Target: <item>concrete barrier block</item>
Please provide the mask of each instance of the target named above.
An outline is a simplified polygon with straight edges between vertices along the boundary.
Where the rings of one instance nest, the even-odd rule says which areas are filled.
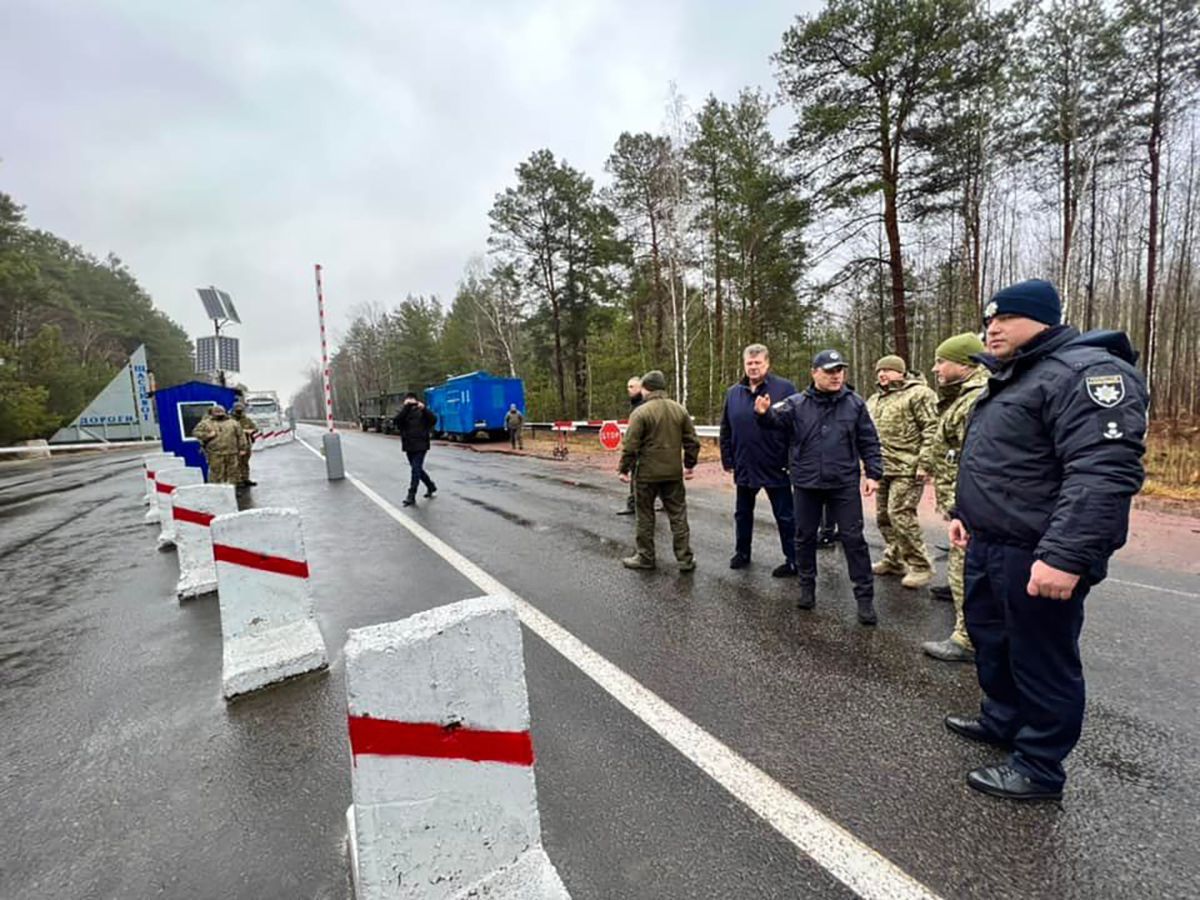
[[[351,862],[358,900],[449,900],[461,897],[527,898],[565,898],[569,896],[542,849],[520,627],[512,602],[502,597],[483,597],[435,609],[401,621],[351,631],[345,648],[354,805],[349,812]]]
[[[184,468],[186,464],[182,458],[172,456],[171,458],[158,462],[153,470],[154,486],[150,504],[144,518],[146,524],[159,524],[161,510],[164,505],[162,499],[163,495],[157,490],[158,479],[167,471]]]
[[[177,487],[173,495],[172,511],[176,532],[175,540],[180,573],[176,589],[177,596],[182,600],[217,591],[217,575],[213,556],[210,523],[217,516],[237,513],[236,489],[231,484],[198,484],[194,486]]]
[[[170,550],[175,548],[176,540],[176,525],[173,513],[174,492],[180,487],[205,484],[203,472],[197,468],[185,466],[181,468],[168,468],[156,477],[156,490],[159,495],[160,523],[161,527],[157,545],[159,550]]]
[[[223,638],[223,694],[228,699],[303,673],[327,667],[328,661],[324,642],[317,625],[299,513],[291,509],[261,509],[218,516],[211,521],[210,529],[217,575]]]
[[[144,490],[143,503],[148,506],[154,501],[154,473],[157,466],[161,462],[178,458],[174,454],[163,452],[143,454]]]
[[[32,439],[19,442],[16,446],[27,448],[13,455],[18,459],[48,459],[52,458],[52,453],[49,447],[49,442],[45,439]]]

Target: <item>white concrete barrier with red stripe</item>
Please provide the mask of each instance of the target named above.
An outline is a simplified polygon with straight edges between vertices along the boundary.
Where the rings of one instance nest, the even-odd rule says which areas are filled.
[[[180,573],[176,589],[179,599],[188,599],[217,591],[217,577],[209,525],[216,516],[237,513],[236,489],[231,484],[198,484],[193,486],[178,487],[173,494],[172,513],[176,531],[175,540]]]
[[[357,900],[445,900],[467,897],[512,898],[570,898],[542,847],[520,627],[513,603],[503,597],[484,597],[448,605],[399,621],[350,631],[345,650],[353,804],[347,814],[352,868]]]
[[[317,625],[299,513],[295,510],[266,508],[218,516],[210,522],[213,557],[216,565],[223,640],[223,694],[228,699],[304,673],[327,667],[328,663],[324,641]]]
[[[173,457],[169,459],[158,461],[153,469],[154,487],[150,504],[144,518],[145,524],[158,524],[160,520],[160,513],[165,504],[163,500],[163,494],[158,491],[158,481],[166,472],[183,468],[187,465],[182,458]]]
[[[257,432],[252,441],[252,451],[259,451],[279,444],[291,442],[295,439],[295,431],[288,429],[280,429],[278,430],[266,430]]]
[[[143,503],[148,506],[154,501],[154,475],[157,465],[167,460],[180,459],[173,454],[164,452],[146,454],[142,455],[144,475],[144,488]]]
[[[175,548],[176,538],[176,526],[172,511],[175,491],[180,487],[204,484],[204,474],[199,468],[185,466],[181,468],[168,468],[156,477],[156,490],[159,495],[160,522],[161,526],[157,544],[159,550],[169,550]]]

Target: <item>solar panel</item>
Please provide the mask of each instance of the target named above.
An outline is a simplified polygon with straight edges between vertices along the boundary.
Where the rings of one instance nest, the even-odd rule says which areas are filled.
[[[225,310],[218,292],[215,288],[198,288],[197,291],[201,299],[207,314],[208,318],[216,320],[225,318]]]
[[[219,336],[220,369],[225,371],[240,372],[240,351],[238,339],[233,337]]]
[[[216,352],[216,340],[214,336],[196,338],[196,351],[194,372],[202,374],[210,374],[218,371]]]
[[[223,304],[225,313],[225,318],[240,325],[241,321],[231,298],[227,292],[221,291],[217,292]]]

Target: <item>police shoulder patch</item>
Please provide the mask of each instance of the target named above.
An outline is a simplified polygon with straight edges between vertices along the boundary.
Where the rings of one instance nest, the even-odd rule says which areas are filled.
[[[1125,386],[1122,374],[1086,376],[1085,384],[1088,395],[1093,402],[1102,407],[1109,408],[1117,406],[1125,397]]]

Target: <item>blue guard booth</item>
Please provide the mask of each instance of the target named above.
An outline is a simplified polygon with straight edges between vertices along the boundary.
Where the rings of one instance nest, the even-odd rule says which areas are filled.
[[[504,420],[510,405],[515,404],[521,413],[525,413],[525,400],[523,382],[520,378],[498,377],[484,371],[477,371],[452,378],[443,384],[425,390],[425,403],[438,417],[436,431],[452,438],[465,439],[483,431],[493,438],[506,436]]]
[[[237,400],[233,389],[202,382],[193,381],[155,391],[154,396],[164,452],[173,453],[184,459],[188,466],[200,468],[207,482],[208,466],[198,440],[191,435],[194,428],[214,404],[219,404],[228,411]]]

